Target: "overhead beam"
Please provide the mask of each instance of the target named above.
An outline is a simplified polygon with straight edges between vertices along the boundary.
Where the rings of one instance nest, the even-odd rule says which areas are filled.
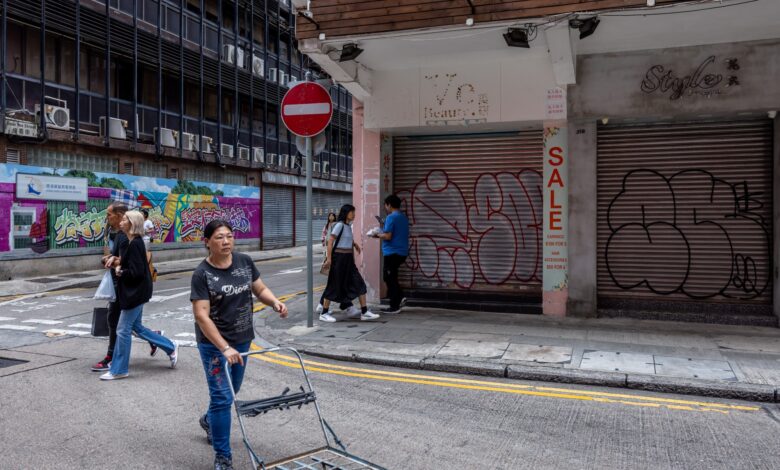
[[[560,86],[564,86],[576,83],[576,46],[574,32],[567,23],[545,30],[548,53],[551,61],[556,82]]]
[[[299,49],[318,65],[322,70],[329,74],[334,81],[343,86],[358,100],[363,101],[371,96],[371,88],[372,74],[371,70],[360,64],[354,61],[339,62],[328,54],[336,52],[327,50],[329,46],[324,44],[317,39],[306,39],[299,42]]]

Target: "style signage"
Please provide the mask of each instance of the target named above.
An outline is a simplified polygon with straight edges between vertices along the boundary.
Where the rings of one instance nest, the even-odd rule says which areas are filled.
[[[16,197],[19,199],[29,199],[51,201],[69,201],[86,202],[88,198],[88,180],[84,178],[49,176],[37,174],[25,174],[17,173],[16,178]]]
[[[740,85],[738,73],[740,67],[738,58],[729,58],[719,61],[715,55],[708,57],[694,68],[686,73],[661,65],[655,65],[649,68],[641,83],[641,89],[644,93],[665,95],[672,101],[686,97],[701,96],[708,98],[726,93],[730,89]]]

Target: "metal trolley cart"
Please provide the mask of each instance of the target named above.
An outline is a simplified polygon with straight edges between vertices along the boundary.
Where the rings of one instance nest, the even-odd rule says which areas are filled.
[[[301,386],[299,392],[290,393],[290,389],[286,388],[281,395],[257,400],[239,400],[236,396],[230,373],[226,373],[233,398],[244,444],[247,449],[254,468],[258,470],[387,470],[349,453],[345,446],[322,416],[317,401],[316,394],[309,379],[302,357],[295,349],[278,347],[242,353],[241,356],[246,360],[253,355],[261,355],[281,351],[290,351],[296,356],[305,380],[305,387]],[[274,410],[288,410],[294,407],[300,409],[303,405],[314,403],[318,420],[325,439],[325,445],[299,454],[268,463],[259,457],[251,447],[243,420],[247,417],[253,417]],[[331,439],[337,447],[331,445]]]

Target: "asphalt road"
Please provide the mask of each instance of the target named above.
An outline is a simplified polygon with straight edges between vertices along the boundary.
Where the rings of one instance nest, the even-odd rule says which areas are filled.
[[[406,370],[312,359],[308,365],[324,416],[353,452],[389,469],[515,469],[527,468],[640,469],[771,469],[780,468],[780,406],[589,387],[493,379]],[[207,391],[197,350],[190,347],[181,348],[180,366],[170,371],[164,354],[150,359],[146,345],[134,343],[130,379],[103,383],[87,367],[105,353],[105,340],[77,334],[89,321],[91,308],[98,303],[88,298],[92,290],[75,290],[0,305],[0,325],[16,325],[22,329],[0,329],[0,358],[13,358],[29,362],[0,368],[0,469],[162,468],[210,469],[213,456],[196,421],[207,405]],[[268,461],[323,444],[323,436],[314,418],[314,408],[309,405],[300,410],[278,411],[246,420],[257,453]],[[149,303],[143,315],[147,326],[164,329],[177,340],[191,341],[192,323],[187,294],[188,274],[166,276],[155,285],[157,301]],[[302,381],[300,372],[284,354],[251,360],[241,398],[258,398],[278,394],[286,387],[296,390]],[[302,259],[286,259],[259,264],[264,279],[278,295],[293,294],[305,288]],[[237,468],[248,468],[248,459],[235,424],[232,442]],[[303,298],[290,297],[290,308],[303,308]],[[50,330],[68,330],[75,335],[60,336]]]

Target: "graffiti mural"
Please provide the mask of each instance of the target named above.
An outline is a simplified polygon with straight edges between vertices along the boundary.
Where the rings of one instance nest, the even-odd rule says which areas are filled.
[[[644,289],[658,295],[680,294],[698,300],[720,297],[746,300],[758,297],[767,290],[770,280],[770,221],[763,216],[762,192],[753,192],[747,182],[731,183],[704,170],[685,170],[667,177],[652,169],[639,169],[628,172],[624,177],[621,190],[610,203],[607,218],[610,233],[605,250],[606,266],[613,282],[623,290]]]
[[[541,281],[542,191],[542,176],[538,171],[525,169],[517,173],[503,172],[481,174],[475,180],[469,196],[442,170],[432,171],[410,191],[398,191],[403,203],[402,208],[409,216],[411,227],[410,255],[407,260],[407,267],[431,280],[469,290],[475,283],[502,285],[512,281],[524,283],[537,283]]]
[[[59,246],[69,242],[77,242],[81,240],[88,242],[94,242],[102,239],[106,229],[106,219],[107,209],[99,210],[95,207],[91,207],[89,210],[77,213],[66,207],[58,214],[54,214],[55,220],[53,226],[53,243]]]
[[[10,164],[0,164],[0,213],[9,212],[14,205],[36,209],[37,222],[30,230],[30,247],[39,253],[52,249],[67,249],[102,246],[106,230],[106,208],[111,201],[123,202],[131,208],[146,209],[154,228],[152,235],[153,243],[193,242],[201,240],[206,223],[216,218],[226,219],[233,225],[238,239],[260,239],[260,197],[259,188],[224,184],[202,183],[178,180],[98,173],[88,171],[56,169]],[[88,200],[84,202],[52,201],[20,201],[15,199],[15,177],[18,173],[79,177],[88,179]],[[0,230],[0,251],[8,251],[10,247],[7,234]]]

